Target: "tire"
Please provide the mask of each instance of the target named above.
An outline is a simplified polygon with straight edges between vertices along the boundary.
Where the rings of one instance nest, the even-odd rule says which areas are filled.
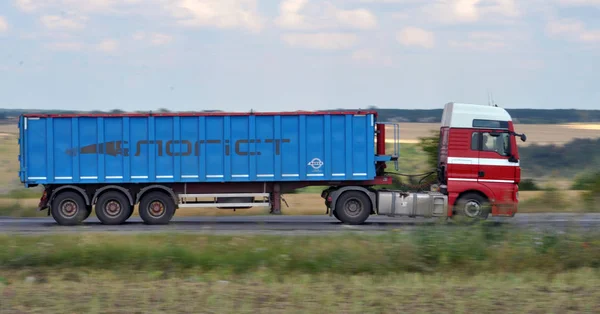
[[[490,211],[491,207],[489,202],[487,198],[476,193],[469,193],[460,197],[457,202],[455,210],[457,215],[461,216],[473,221],[484,220],[488,218]]]
[[[84,221],[91,215],[92,211],[92,206],[88,205],[86,207],[86,211],[87,211],[84,217]]]
[[[333,210],[332,213],[333,216],[337,219],[341,221],[338,215],[336,210]]]
[[[81,224],[85,219],[88,214],[84,198],[78,193],[70,191],[60,192],[57,196],[55,196],[51,203],[51,214],[55,221],[60,225],[68,226]]]
[[[101,194],[98,198],[95,208],[97,218],[105,225],[118,225],[124,223],[128,218],[133,209],[126,195],[118,191],[108,191]]]
[[[337,218],[342,222],[347,224],[356,225],[364,223],[369,217],[372,211],[372,205],[370,199],[365,193],[358,191],[347,191],[340,196],[336,202],[334,213],[337,213]]]
[[[154,192],[149,192],[142,197],[139,208],[139,214],[145,224],[154,225],[161,225],[168,224],[175,213],[175,209],[176,205],[172,198],[167,193],[156,191]]]
[[[132,206],[131,210],[129,214],[130,215],[128,215],[126,220],[130,218],[133,214],[135,210],[136,209]]]

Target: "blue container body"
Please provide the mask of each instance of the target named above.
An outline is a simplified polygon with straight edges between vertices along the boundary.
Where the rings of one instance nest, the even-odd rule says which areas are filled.
[[[331,181],[354,180],[372,180],[375,176],[375,114],[327,114],[202,115],[178,115],[52,116],[21,116],[19,124],[20,134],[20,179],[26,186],[38,184],[91,184],[203,182]]]

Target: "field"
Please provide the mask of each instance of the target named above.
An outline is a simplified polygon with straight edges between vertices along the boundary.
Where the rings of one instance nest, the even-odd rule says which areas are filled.
[[[205,236],[174,234],[152,235],[127,235],[96,234],[39,236],[0,236],[0,281],[0,313],[135,313],[158,312],[183,313],[231,313],[235,312],[312,313],[319,311],[331,313],[423,313],[473,313],[485,309],[485,313],[597,313],[600,258],[600,237],[596,234],[553,235],[482,226],[462,229],[429,228],[406,234],[395,232],[374,236],[350,234],[326,237],[234,236]]]
[[[156,275],[145,273],[132,275],[115,272],[114,271],[51,272],[41,282],[31,282],[27,273],[7,274],[6,279],[15,282],[6,286],[0,285],[0,312],[4,314],[29,313],[213,313],[438,313],[480,313],[481,309],[486,313],[598,313],[598,303],[600,292],[597,288],[600,284],[598,270],[583,270],[561,273],[549,279],[547,275],[534,272],[518,275],[482,275],[474,276],[429,274],[409,274],[382,276],[356,275],[352,276],[330,275],[291,275],[280,277],[258,272],[236,277],[229,277],[211,273],[190,274],[186,277],[160,278]]]

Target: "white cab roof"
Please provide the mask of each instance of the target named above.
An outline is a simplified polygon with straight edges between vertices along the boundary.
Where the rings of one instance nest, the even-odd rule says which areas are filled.
[[[458,103],[449,103],[445,105],[442,118],[442,127],[473,128],[473,120],[483,120],[506,121],[512,121],[511,117],[505,109],[498,107],[486,105],[482,105]]]

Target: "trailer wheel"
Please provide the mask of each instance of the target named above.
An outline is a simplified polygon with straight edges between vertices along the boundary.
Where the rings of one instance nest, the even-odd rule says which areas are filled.
[[[364,223],[368,218],[372,211],[372,206],[370,200],[367,195],[359,191],[346,191],[337,199],[334,214],[335,212],[337,218],[342,222],[348,224],[356,225]]]
[[[72,191],[66,191],[60,193],[53,198],[51,205],[51,214],[55,221],[60,225],[77,225],[82,223],[85,219],[87,215],[86,203],[81,195]]]
[[[93,208],[92,206],[88,205],[86,207],[86,213],[84,217],[84,221],[85,220],[91,215]]]
[[[475,193],[468,193],[460,197],[460,198],[457,202],[456,209],[456,213],[460,216],[468,218],[471,220],[484,220],[488,218],[490,210],[490,204],[488,200],[484,197],[479,194]]]
[[[144,223],[152,225],[164,224],[168,224],[175,212],[175,203],[171,197],[163,192],[156,191],[154,192],[149,192],[142,197],[139,208],[139,214]]]
[[[110,225],[118,225],[124,223],[130,215],[132,208],[127,197],[123,193],[116,191],[107,191],[100,195],[96,203],[96,216],[103,224]]]

